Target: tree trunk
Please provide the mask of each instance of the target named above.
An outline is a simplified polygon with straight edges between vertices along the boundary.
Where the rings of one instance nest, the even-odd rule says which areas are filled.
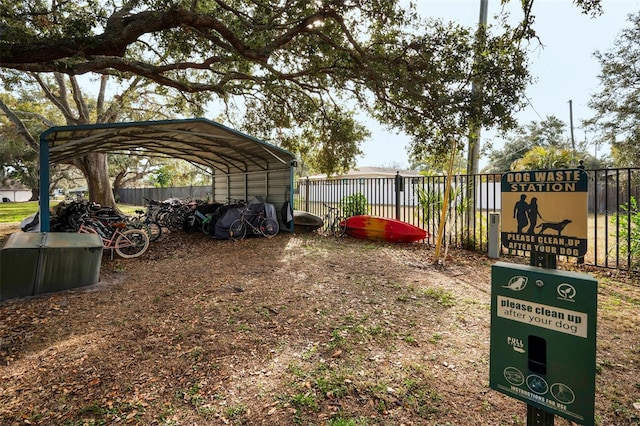
[[[89,200],[105,207],[111,207],[119,211],[112,191],[109,178],[107,154],[103,153],[91,153],[74,160],[74,164],[81,170],[87,182],[89,194]]]
[[[119,202],[119,192],[123,185],[123,183],[127,173],[125,169],[116,175],[113,181],[112,190],[114,197],[117,202]]]

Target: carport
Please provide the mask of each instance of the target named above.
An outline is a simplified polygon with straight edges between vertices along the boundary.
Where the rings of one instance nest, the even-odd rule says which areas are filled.
[[[279,215],[283,204],[288,201],[293,205],[293,185],[295,156],[290,152],[210,120],[202,118],[191,119],[152,121],[53,127],[40,134],[40,217],[41,231],[49,232],[50,209],[42,207],[49,205],[49,164],[63,162],[93,152],[135,153],[136,155],[159,156],[182,159],[209,171],[212,177],[212,195],[214,200],[222,202],[233,199],[248,200],[258,195],[275,206]]]

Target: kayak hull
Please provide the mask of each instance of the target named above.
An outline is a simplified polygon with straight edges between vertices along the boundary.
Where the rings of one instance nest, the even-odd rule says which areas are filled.
[[[311,232],[322,227],[324,223],[322,218],[307,212],[298,210],[294,210],[293,215],[294,224],[294,228],[296,231],[307,232]]]
[[[427,238],[428,234],[425,230],[408,223],[398,220],[367,215],[358,215],[350,217],[346,220],[346,233],[355,238],[393,242],[406,243],[419,241]]]

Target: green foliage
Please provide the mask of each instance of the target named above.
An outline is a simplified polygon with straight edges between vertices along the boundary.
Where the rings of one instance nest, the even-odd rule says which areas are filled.
[[[420,187],[416,186],[416,192],[418,199],[419,208],[417,209],[416,214],[422,222],[429,224],[433,223],[440,217],[441,211],[441,207],[443,200],[443,193],[431,185],[424,187]]]
[[[446,174],[448,172],[450,160],[450,156],[434,155],[429,155],[428,157],[419,159],[414,159],[411,162],[411,169],[420,171],[421,175],[430,176],[434,176]],[[465,174],[466,172],[467,161],[463,152],[460,152],[454,157],[453,174]]]
[[[594,111],[594,116],[585,122],[590,131],[596,133],[595,139],[600,143],[611,143],[613,160],[618,167],[637,166],[640,162],[640,105],[638,101],[638,87],[640,87],[640,75],[637,71],[637,65],[640,61],[640,13],[628,16],[629,26],[621,31],[615,41],[611,50],[605,52],[597,51],[593,54],[600,63],[601,70],[598,76],[600,82],[599,91],[593,94],[588,104]]]
[[[424,186],[416,186],[415,189],[418,199],[418,205],[415,212],[419,219],[426,224],[433,225],[439,221],[442,213],[442,205],[444,201],[444,196],[446,176],[442,176],[439,180],[428,181]],[[459,185],[454,185],[450,188],[447,216],[447,222],[451,221],[452,216],[462,216],[466,211],[469,204],[469,200],[466,196],[467,186],[463,184]]]
[[[342,330],[338,329],[334,329],[331,333],[331,339],[329,343],[328,342],[328,347],[331,348],[342,347],[346,345],[346,340],[342,333]]]
[[[526,67],[526,53],[514,40],[517,36],[514,30],[505,25],[497,36],[488,32],[481,34],[469,28],[438,21],[427,21],[421,24],[424,29],[422,34],[404,37],[390,44],[388,58],[384,64],[375,64],[379,75],[392,75],[390,86],[385,88],[385,96],[378,100],[373,107],[375,117],[382,122],[411,135],[410,154],[413,159],[443,156],[450,151],[450,138],[459,142],[468,136],[471,116],[483,128],[499,128],[505,130],[516,126],[512,112],[521,108],[524,91],[531,78]],[[483,88],[481,99],[478,92],[473,90],[470,81],[481,84]],[[372,84],[381,85],[385,84],[374,80]]]
[[[317,401],[314,394],[308,392],[306,393],[300,393],[296,394],[291,397],[291,402],[295,407],[302,408],[309,408],[317,411],[318,405]]]
[[[423,291],[424,296],[428,298],[432,299],[438,302],[441,306],[446,307],[450,307],[454,306],[454,302],[455,298],[454,298],[453,294],[441,288],[429,287]]]
[[[592,168],[606,167],[609,159],[604,155],[599,160],[588,152],[589,148],[587,141],[580,141],[576,143],[575,154],[571,140],[567,137],[566,124],[555,116],[548,116],[539,122],[533,121],[526,125],[509,132],[501,149],[491,149],[488,153],[489,163],[484,171],[488,173],[499,173],[511,170],[526,170],[571,167],[577,167],[579,159],[584,162],[585,167]]]
[[[343,197],[340,203],[341,208],[342,212],[345,217],[349,217],[357,215],[363,215],[368,213],[368,201],[366,197],[361,193],[357,193],[349,196]]]
[[[356,114],[368,113],[394,130],[403,131],[412,136],[411,152],[419,159],[426,152],[442,152],[449,137],[459,138],[468,133],[470,115],[482,127],[512,128],[527,84],[531,82],[523,40],[535,37],[532,15],[528,13],[516,27],[508,26],[506,18],[495,28],[483,31],[419,17],[414,7],[398,0],[345,2],[274,2],[270,0],[198,2],[164,2],[142,1],[124,7],[118,2],[82,1],[48,7],[44,4],[18,1],[3,7],[3,41],[0,45],[0,67],[8,91],[21,82],[21,72],[61,73],[71,75],[93,73],[110,76],[123,84],[121,109],[127,109],[126,119],[143,120],[152,118],[148,112],[172,114],[185,111],[192,115],[203,115],[206,106],[219,109],[231,126],[296,152],[315,171],[330,173],[350,168],[369,132],[355,120]],[[68,120],[86,124],[95,109],[104,121],[125,120],[118,109],[100,108],[100,97],[86,112],[66,115]],[[152,109],[129,108],[139,100],[155,103]],[[146,88],[133,96],[126,90],[128,84]],[[470,82],[482,83],[482,98],[472,88]],[[531,2],[522,3],[528,12]],[[170,95],[171,102],[159,102]]]
[[[147,178],[150,183],[156,187],[185,186],[202,186],[210,184],[210,176],[203,173],[202,170],[184,161],[171,159],[160,162],[161,165],[148,174]]]
[[[393,130],[406,132],[412,139],[410,150],[413,158],[422,159],[448,151],[451,137],[458,142],[469,134],[470,121],[484,128],[512,128],[515,124],[514,114],[523,106],[525,88],[531,81],[523,39],[534,39],[532,0],[521,2],[526,13],[521,22],[512,27],[505,18],[494,28],[480,30],[417,16],[414,6],[398,0],[275,2],[271,0],[248,0],[191,2],[146,0],[130,3],[83,0],[68,4],[15,1],[2,6],[2,42],[0,46],[0,72],[7,91],[15,91],[27,80],[38,78],[47,88],[48,99],[57,99],[68,125],[94,122],[139,121],[181,114],[202,117],[208,108],[219,110],[229,125],[298,153],[302,163],[314,171],[330,174],[351,169],[369,132],[355,117],[366,112]],[[81,96],[75,74],[99,76],[101,92],[93,101]],[[117,82],[113,103],[105,102],[103,87],[107,80]],[[576,2],[585,11],[597,11],[599,0]],[[64,75],[70,76],[68,84],[52,85],[51,81],[64,82]],[[92,170],[81,170],[90,182]],[[472,90],[476,83],[481,85],[482,91]],[[73,91],[73,102],[66,98]]]
[[[20,91],[16,96],[8,94],[0,94],[0,109],[3,113],[0,117],[0,168],[4,170],[0,170],[0,183],[5,184],[9,181],[18,182],[29,188],[36,194],[39,189],[39,147],[36,142],[39,134],[47,128],[47,122],[43,117],[49,113],[51,109],[36,100],[37,96],[32,91]],[[62,179],[66,177],[66,169],[56,164],[50,168],[52,189]],[[20,121],[20,117],[27,118],[21,121],[19,127],[13,120]]]
[[[350,418],[346,418],[339,416],[332,418],[328,421],[327,426],[366,426],[368,423],[366,417]]]
[[[126,154],[113,153],[108,155],[108,165],[110,176],[113,180],[113,189],[116,194],[120,188],[135,186],[145,178],[159,162],[157,158],[147,158],[146,156]]]
[[[529,170],[561,169],[575,167],[578,163],[576,158],[570,150],[566,149],[562,149],[552,146],[545,148],[540,146],[536,146],[530,150],[520,159],[513,162],[510,169],[514,171]]]
[[[150,84],[140,79],[124,81],[114,77],[101,77],[98,84],[87,86],[97,89],[96,98],[90,98],[75,76],[53,75],[42,73],[19,73],[14,71],[0,70],[5,79],[5,87],[11,94],[0,94],[0,108],[5,113],[0,128],[0,164],[10,166],[13,171],[12,179],[18,180],[36,192],[39,185],[38,160],[39,148],[37,142],[40,133],[53,125],[104,123],[167,118],[166,105],[176,105],[181,103],[173,101],[175,93],[167,93],[163,98],[161,90],[149,90]],[[115,201],[110,187],[116,191],[125,185],[138,181],[148,173],[156,159],[143,158],[130,152],[110,155],[109,169],[110,177],[103,168],[105,163],[94,161],[96,155],[103,155],[93,152],[88,152],[82,157],[67,159],[65,164],[56,164],[51,167],[50,188],[67,188],[84,185],[89,187],[90,199],[106,206],[115,207]],[[109,100],[105,94],[108,82],[123,83],[110,89],[120,93]],[[114,178],[112,186],[108,177]]]
[[[504,172],[509,171],[513,162],[523,157],[525,153],[537,146],[544,147],[554,146],[564,148],[570,147],[570,141],[566,138],[566,134],[565,130],[566,124],[554,116],[548,116],[543,120],[538,122],[532,121],[524,126],[520,126],[509,133],[503,145],[502,149],[494,149],[489,151],[488,155],[489,159],[488,172]]]
[[[293,94],[287,101],[286,105],[296,110],[296,117],[286,117],[287,111],[283,111],[279,98],[265,99],[260,103],[250,101],[247,113],[243,115],[243,120],[238,127],[245,132],[273,142],[297,155],[301,166],[309,172],[328,174],[347,172],[355,166],[355,158],[362,154],[360,144],[370,137],[370,132],[360,123],[356,121],[354,112],[337,105],[324,105],[319,101],[312,101],[307,95]],[[274,126],[278,126],[276,135],[273,132]]]
[[[152,174],[152,182],[154,182],[156,186],[162,188],[170,186],[173,180],[173,174],[169,167],[165,166],[161,166],[156,172]]]
[[[631,258],[629,268],[634,268],[640,265],[640,212],[636,198],[631,196],[629,203],[623,203],[620,207],[620,212],[611,218],[611,223],[615,226],[617,223],[617,236],[618,241],[623,241],[623,243],[618,245],[618,248],[623,255],[627,255]]]
[[[555,116],[547,116],[544,120],[537,122],[532,120],[529,124],[517,128],[511,132],[509,134],[501,149],[496,149],[490,150],[488,154],[489,160],[489,164],[484,171],[489,172],[505,172],[511,170],[511,167],[514,162],[521,159],[527,152],[537,147],[541,147],[546,148],[551,147],[562,148],[566,149],[571,147],[571,141],[567,139],[565,130],[566,124]]]
[[[452,183],[449,193],[449,197],[444,218],[442,216],[447,177],[441,176],[436,179],[424,181],[422,186],[416,185],[414,188],[419,201],[414,213],[427,229],[437,230],[430,237],[434,242],[439,240],[436,232],[440,232],[441,221],[445,220],[442,226],[443,235],[450,235],[459,234],[465,247],[473,247],[474,241],[471,231],[475,217],[475,212],[472,208],[472,194],[469,194],[470,187],[463,183]],[[451,238],[444,238],[445,252]]]
[[[226,408],[225,413],[227,418],[233,419],[238,418],[242,416],[247,412],[247,407],[242,404],[237,404],[239,405],[234,405]]]

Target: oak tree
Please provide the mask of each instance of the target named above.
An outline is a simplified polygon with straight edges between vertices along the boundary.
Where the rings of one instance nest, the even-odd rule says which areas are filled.
[[[94,73],[126,80],[140,78],[155,85],[157,92],[176,91],[195,112],[202,112],[207,104],[217,99],[227,116],[241,129],[307,157],[318,171],[330,172],[351,168],[368,131],[354,118],[358,109],[367,111],[387,126],[411,135],[413,155],[441,154],[449,148],[445,141],[467,133],[470,114],[483,126],[507,128],[514,124],[513,114],[519,109],[524,89],[530,80],[521,41],[534,38],[532,0],[522,1],[523,17],[515,27],[505,24],[480,36],[470,29],[418,17],[413,8],[398,0],[335,0],[313,1],[281,0],[82,0],[78,2],[45,2],[41,0],[19,0],[0,4],[0,69],[33,73],[54,73],[72,76]],[[599,0],[577,0],[585,10],[599,8]],[[482,82],[483,92],[471,91],[471,81]],[[84,168],[103,167],[104,161],[96,158]]]
[[[597,134],[596,138],[602,143],[611,143],[612,149],[612,156],[616,164],[623,167],[636,166],[640,165],[640,77],[636,66],[640,60],[640,13],[628,17],[628,27],[623,29],[615,40],[613,48],[604,52],[596,51],[594,55],[600,63],[601,70],[599,75],[600,85],[599,91],[592,95],[589,104],[596,114],[584,123]]]

